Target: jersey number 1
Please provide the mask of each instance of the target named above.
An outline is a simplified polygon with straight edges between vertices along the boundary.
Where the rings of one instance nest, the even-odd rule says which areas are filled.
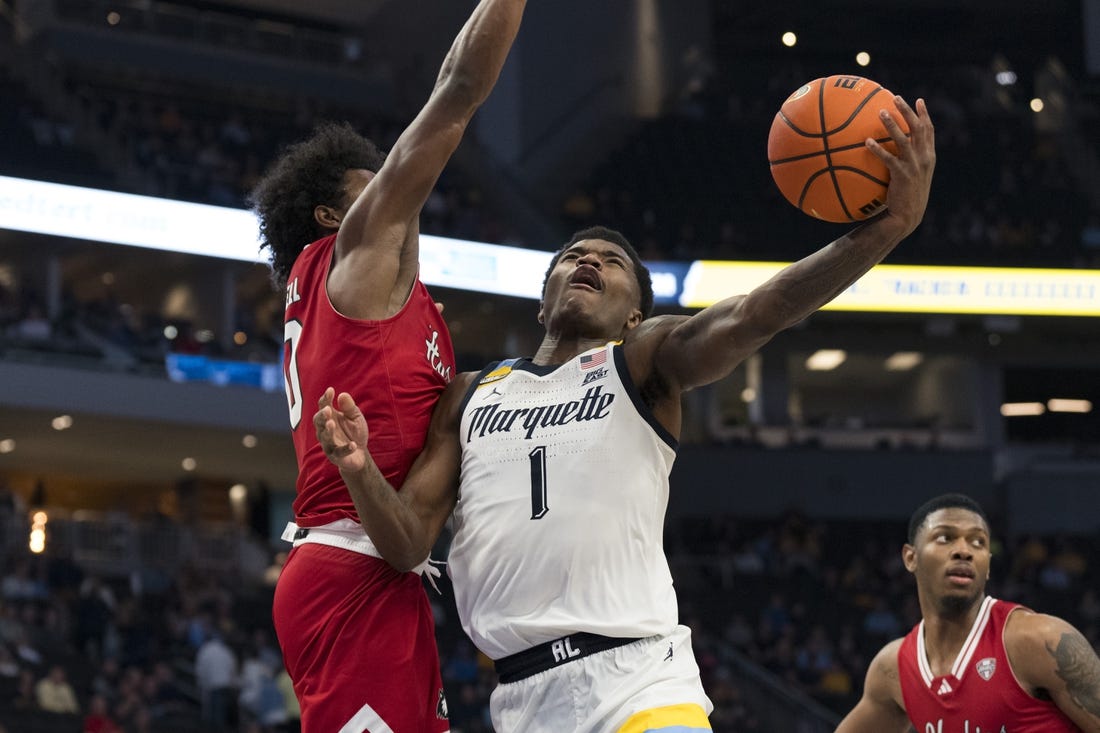
[[[547,496],[546,467],[546,446],[538,446],[529,453],[531,480],[531,499],[532,511],[531,520],[539,520],[548,513]]]

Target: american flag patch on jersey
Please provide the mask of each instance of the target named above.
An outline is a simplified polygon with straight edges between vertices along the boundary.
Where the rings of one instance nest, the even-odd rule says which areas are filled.
[[[582,370],[590,369],[601,365],[606,362],[606,350],[602,350],[596,353],[583,355],[580,358],[580,365]]]

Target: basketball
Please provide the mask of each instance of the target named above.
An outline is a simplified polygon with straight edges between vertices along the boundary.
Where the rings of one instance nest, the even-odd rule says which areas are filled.
[[[840,223],[864,220],[884,210],[890,174],[888,168],[865,144],[867,137],[873,138],[896,155],[897,147],[878,114],[883,107],[890,111],[907,135],[908,127],[894,103],[892,93],[870,79],[854,76],[834,75],[809,82],[797,90],[783,103],[771,126],[767,149],[771,173],[778,187],[787,200],[802,211],[821,220]]]

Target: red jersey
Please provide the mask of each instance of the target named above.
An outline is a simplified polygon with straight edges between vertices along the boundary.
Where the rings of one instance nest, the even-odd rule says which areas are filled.
[[[350,496],[336,467],[326,458],[317,439],[312,419],[322,392],[329,387],[350,393],[367,419],[370,433],[367,449],[389,483],[399,488],[424,444],[434,405],[454,372],[454,353],[448,330],[424,284],[417,280],[404,307],[390,319],[369,321],[347,318],[336,311],[329,299],[326,286],[337,235],[331,235],[308,245],[296,259],[287,281],[283,365],[294,445],[298,464],[297,495],[293,505],[296,523],[303,527],[317,527],[345,517],[359,521]]]
[[[898,654],[899,680],[908,717],[918,733],[1072,733],[1081,730],[1052,703],[1034,698],[1021,687],[1010,666],[1003,641],[1004,628],[1010,614],[1022,606],[987,597],[949,674],[933,678],[924,643],[924,622],[919,623],[904,639]]]

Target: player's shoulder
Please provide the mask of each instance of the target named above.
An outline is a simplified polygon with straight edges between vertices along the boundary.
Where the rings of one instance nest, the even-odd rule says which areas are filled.
[[[447,391],[452,392],[464,393],[478,378],[482,372],[468,371],[458,373],[448,386]]]
[[[1059,617],[1034,611],[1028,608],[1020,606],[1012,609],[1005,622],[1004,635],[1005,643],[1024,651],[1043,649],[1050,642],[1055,642],[1067,633],[1075,633],[1076,629],[1070,623]]]
[[[885,703],[891,701],[904,708],[901,686],[899,655],[904,639],[899,638],[883,646],[875,656],[868,667],[865,683],[865,695],[875,700]]]
[[[446,387],[441,398],[441,404],[448,408],[457,408],[459,404],[463,402],[465,397],[477,381],[482,372],[459,372]]]
[[[623,338],[623,346],[628,355],[633,352],[652,353],[663,343],[676,327],[689,320],[688,316],[667,314],[649,317],[636,327],[625,334]]]
[[[460,372],[450,381],[444,390],[436,406],[433,421],[437,425],[449,425],[456,424],[473,386],[480,372]]]
[[[1025,608],[1013,609],[1006,622],[1003,634],[1005,650],[1013,672],[1025,688],[1048,688],[1058,684],[1061,674],[1058,670],[1065,670],[1094,655],[1090,643],[1073,625],[1059,617],[1036,612]]]
[[[896,677],[898,673],[900,651],[905,641],[904,637],[899,637],[883,646],[876,655],[872,662],[872,667],[878,668],[880,672],[889,674]]]
[[[627,334],[624,340],[628,342],[656,334],[666,333],[691,318],[685,315],[664,314],[647,318]]]
[[[443,392],[441,399],[445,401],[450,399],[454,399],[454,395],[464,395],[479,376],[480,372],[467,372],[459,372],[446,386]]]

